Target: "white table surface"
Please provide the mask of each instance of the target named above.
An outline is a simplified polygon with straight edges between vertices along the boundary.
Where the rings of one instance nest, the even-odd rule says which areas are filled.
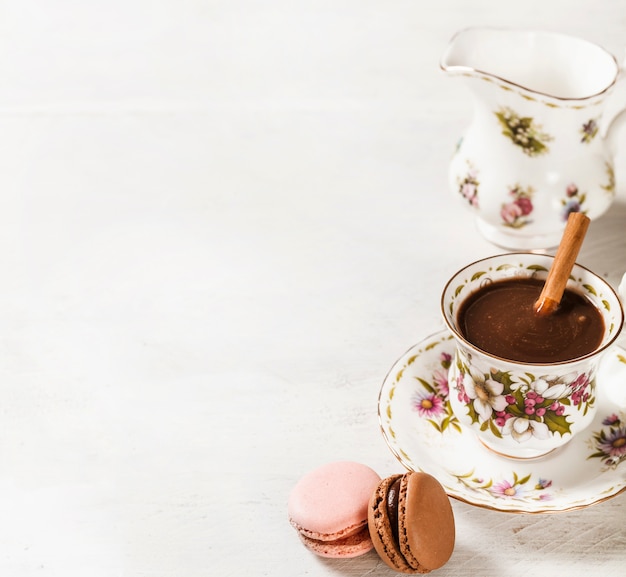
[[[502,251],[477,235],[468,213],[446,188],[447,166],[455,143],[472,115],[464,86],[443,76],[437,63],[450,37],[461,27],[481,24],[545,28],[579,35],[602,44],[621,58],[626,42],[626,21],[622,0],[549,2],[374,0],[221,0],[108,0],[104,2],[8,0],[0,3],[0,509],[0,576],[140,577],[393,575],[373,553],[345,562],[322,560],[305,551],[287,520],[286,497],[302,473],[330,460],[347,459],[365,462],[384,476],[403,470],[384,443],[377,421],[377,394],[387,370],[408,347],[443,326],[437,304],[443,284],[455,270],[472,260]],[[454,500],[458,542],[450,563],[436,573],[442,576],[625,575],[626,494],[584,510],[558,515],[516,515],[484,510]],[[617,284],[626,268],[626,172],[618,166],[618,195],[612,210],[591,228],[579,260]]]

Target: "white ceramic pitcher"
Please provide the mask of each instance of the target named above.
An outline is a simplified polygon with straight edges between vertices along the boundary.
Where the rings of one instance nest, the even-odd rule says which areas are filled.
[[[451,161],[449,178],[453,193],[474,211],[479,231],[492,242],[509,249],[547,249],[558,245],[569,213],[580,210],[594,220],[608,209],[616,194],[613,163],[615,134],[626,117],[620,113],[601,135],[601,120],[607,97],[616,82],[620,68],[614,56],[597,45],[579,38],[550,32],[481,28],[470,28],[458,32],[452,39],[441,60],[441,67],[447,74],[461,76],[467,83],[473,96],[474,116]]]

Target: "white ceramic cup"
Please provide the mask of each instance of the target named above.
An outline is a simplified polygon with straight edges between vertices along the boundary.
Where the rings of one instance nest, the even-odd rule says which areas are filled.
[[[596,373],[604,352],[615,343],[624,323],[624,312],[617,294],[609,284],[585,267],[575,264],[567,287],[585,295],[602,314],[605,329],[601,344],[591,353],[575,359],[551,363],[529,363],[509,360],[488,353],[476,347],[465,338],[459,329],[457,316],[460,306],[470,294],[495,281],[517,277],[545,279],[553,261],[553,256],[529,253],[509,253],[483,259],[461,269],[449,280],[442,293],[441,306],[443,316],[456,341],[456,352],[449,372],[450,400],[454,413],[464,427],[474,432],[485,446],[502,455],[517,458],[534,458],[544,455],[565,444],[592,422],[596,409]]]

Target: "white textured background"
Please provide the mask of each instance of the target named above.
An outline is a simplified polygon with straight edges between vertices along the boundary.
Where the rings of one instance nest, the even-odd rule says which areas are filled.
[[[605,46],[621,59],[626,43],[626,14],[622,0],[523,1],[315,0],[110,0],[106,2],[3,0],[0,13],[0,576],[162,577],[392,575],[372,554],[345,563],[316,558],[303,549],[286,519],[286,498],[300,474],[333,459],[362,460],[384,476],[401,470],[379,434],[376,411],[377,390],[390,366],[406,348],[442,326],[437,305],[443,283],[461,264],[500,251],[480,238],[446,185],[447,163],[472,110],[464,87],[440,74],[438,61],[454,31],[471,24],[538,27],[580,35]],[[519,516],[487,511],[456,502],[457,548],[440,576],[518,577],[543,574],[624,576],[626,564],[626,495],[586,510],[559,515]],[[617,284],[626,268],[626,187],[618,165],[618,198],[611,212],[591,229],[579,260]]]

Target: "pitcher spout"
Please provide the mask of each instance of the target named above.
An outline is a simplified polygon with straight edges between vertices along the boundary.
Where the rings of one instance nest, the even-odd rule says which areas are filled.
[[[577,37],[540,31],[475,27],[459,31],[451,40],[440,61],[440,67],[446,74],[484,77],[549,99],[582,101],[599,97],[611,89],[617,80],[620,66],[612,54],[596,44]]]

